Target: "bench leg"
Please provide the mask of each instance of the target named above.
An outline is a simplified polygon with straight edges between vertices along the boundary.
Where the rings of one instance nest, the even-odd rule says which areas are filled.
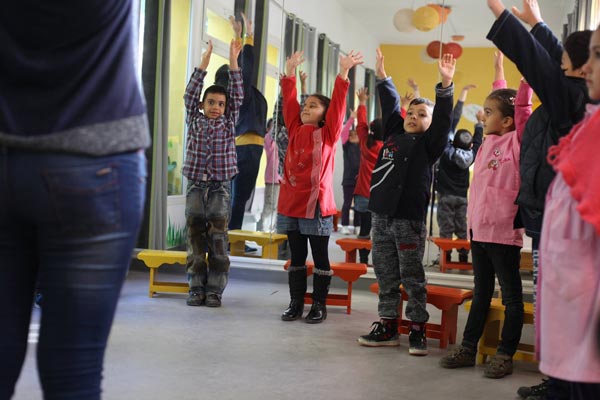
[[[149,285],[149,297],[152,298],[154,293],[156,293],[152,290],[154,289],[155,277],[155,268],[150,268]]]
[[[269,243],[262,246],[262,253],[261,258],[268,259],[277,259],[278,257],[278,244],[276,243]]]
[[[454,344],[456,340],[457,321],[458,311],[458,305],[453,305],[450,309],[446,310],[442,310],[441,322],[440,329],[441,333],[440,337],[439,348],[445,349],[448,345],[448,342]]]
[[[348,282],[347,299],[348,299],[347,310],[347,314],[351,314],[351,308],[352,290],[352,282]]]
[[[235,243],[230,243],[230,255],[237,256],[244,256],[245,248],[245,240],[241,240],[243,241],[233,242]]]

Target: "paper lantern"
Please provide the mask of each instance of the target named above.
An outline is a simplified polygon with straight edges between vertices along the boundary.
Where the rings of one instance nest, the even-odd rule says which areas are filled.
[[[412,18],[412,23],[415,27],[417,29],[421,31],[429,31],[435,28],[440,22],[439,14],[435,9],[429,6],[421,7],[414,11]]]
[[[443,6],[438,4],[428,4],[428,6],[436,10],[438,14],[440,21],[440,23],[445,23],[447,20],[448,16],[451,12],[451,8],[447,6]]]
[[[427,45],[426,50],[426,54],[430,57],[435,59],[439,58],[440,52],[441,42],[439,41],[432,41]]]
[[[429,56],[426,48],[423,48],[423,49],[420,54],[420,57],[423,62],[427,64],[432,64],[437,62],[438,60]]]
[[[453,35],[452,34],[451,39],[456,42],[460,42],[460,41],[464,40],[465,36],[463,35]]]
[[[462,54],[463,50],[461,45],[457,43],[451,42],[449,43],[445,43],[442,50],[444,54],[448,53],[453,55],[455,59],[458,59]]]
[[[396,29],[401,32],[412,32],[416,30],[415,26],[412,23],[412,19],[414,12],[412,9],[406,8],[405,9],[401,9],[397,11],[394,15],[393,19],[393,23]]]

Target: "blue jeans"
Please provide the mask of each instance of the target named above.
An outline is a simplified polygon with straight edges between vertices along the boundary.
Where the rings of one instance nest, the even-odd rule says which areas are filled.
[[[495,285],[495,276],[497,276],[502,292],[502,303],[505,307],[505,318],[501,334],[501,340],[497,352],[512,356],[516,351],[520,340],[524,316],[524,309],[521,277],[519,273],[520,255],[520,247],[509,245],[471,241],[471,251],[473,260],[474,288],[473,300],[464,331],[462,345],[471,349],[476,349],[477,344],[483,332]]]
[[[241,229],[243,221],[246,204],[254,190],[259,169],[261,156],[263,151],[263,146],[253,145],[242,145],[236,147],[237,158],[238,174],[233,180],[232,191],[231,218],[229,222],[229,230]]]
[[[209,294],[215,294],[221,296],[227,284],[230,262],[227,253],[228,242],[227,225],[229,214],[231,186],[231,181],[210,181],[194,183],[189,181],[187,189],[185,213],[186,217],[187,233],[187,262],[186,271],[190,290],[198,293],[202,296]]]
[[[34,152],[0,147],[0,320],[2,324],[0,331],[0,399],[10,399],[24,361],[33,300],[36,283],[43,296],[42,312],[37,357],[39,375],[45,399],[99,399],[104,354],[118,299],[131,259],[143,211],[145,189],[146,167],[144,152],[134,152],[102,157]]]

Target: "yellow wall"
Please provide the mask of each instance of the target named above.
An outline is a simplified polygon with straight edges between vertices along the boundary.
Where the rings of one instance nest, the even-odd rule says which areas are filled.
[[[407,78],[413,78],[418,84],[422,96],[435,100],[434,86],[439,80],[439,76],[436,63],[427,63],[422,60],[424,46],[381,45],[381,49],[385,58],[385,68],[388,75],[392,77],[399,93],[403,94],[411,90],[407,84]],[[494,48],[463,48],[463,54],[457,61],[454,83],[455,87],[455,102],[465,84],[476,84],[477,88],[469,91],[466,104],[473,103],[482,105],[491,88],[494,77]],[[517,89],[520,81],[521,76],[512,62],[505,58],[504,64],[505,76],[509,88]],[[463,117],[457,128],[463,128],[473,132],[473,123]]]

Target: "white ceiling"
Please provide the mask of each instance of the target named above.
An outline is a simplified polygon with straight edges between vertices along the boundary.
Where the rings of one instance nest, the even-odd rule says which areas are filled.
[[[430,3],[442,4],[442,0],[336,0],[344,9],[356,19],[352,22],[348,21],[350,30],[353,23],[357,23],[372,33],[381,44],[426,44],[433,40],[439,40],[442,33],[442,26],[438,26],[434,30],[427,32],[416,31],[409,33],[402,33],[396,30],[393,24],[393,15],[401,8],[411,8],[415,9]],[[445,0],[444,4],[453,7],[447,23],[443,25],[443,42],[449,42],[451,35],[456,34],[464,35],[465,39],[461,44],[466,47],[491,46],[491,43],[485,37],[495,19],[487,6],[486,0]],[[568,10],[572,9],[573,0],[538,0],[545,21],[557,35],[561,34],[564,20]],[[521,8],[523,0],[504,0],[504,4],[508,8],[515,6]]]

